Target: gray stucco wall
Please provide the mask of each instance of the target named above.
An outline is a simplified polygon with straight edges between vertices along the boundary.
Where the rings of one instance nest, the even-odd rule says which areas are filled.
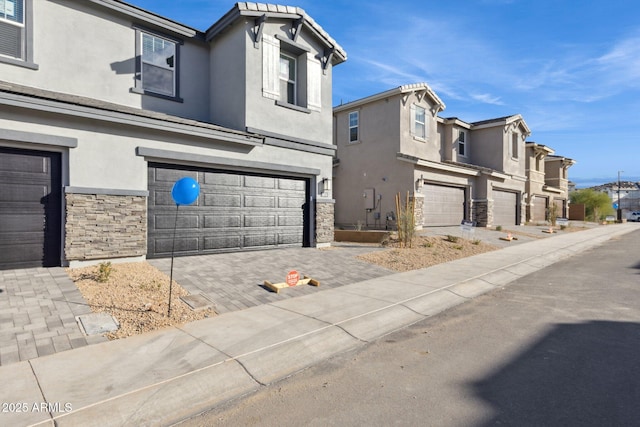
[[[261,67],[257,69],[245,69],[245,61],[248,54],[247,49],[255,49],[247,43],[248,34],[244,31],[247,24],[242,21],[234,23],[232,27],[223,33],[218,35],[210,44],[210,71],[211,88],[210,95],[211,115],[210,120],[219,125],[243,131],[246,127],[246,115],[245,111],[247,86],[246,79],[250,76],[257,74],[261,75]]]
[[[51,1],[37,0],[33,2],[34,62],[39,66],[38,70],[29,70],[0,62],[0,78],[14,83],[92,98],[128,106],[149,109],[199,120],[207,120],[209,116],[208,93],[208,51],[206,45],[183,36],[184,44],[180,46],[181,59],[179,64],[180,92],[183,102],[171,101],[130,92],[134,86],[136,33],[131,19],[104,7],[88,2],[61,0]],[[89,40],[85,35],[100,35]]]

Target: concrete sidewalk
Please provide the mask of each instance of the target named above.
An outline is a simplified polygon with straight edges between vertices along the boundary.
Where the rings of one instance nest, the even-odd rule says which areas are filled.
[[[0,425],[75,425],[90,426],[127,425],[168,425],[279,380],[334,355],[360,347],[371,341],[489,291],[499,288],[520,277],[594,247],[614,237],[640,229],[637,224],[619,224],[542,239],[420,270],[380,277],[327,290],[318,289],[315,293],[232,312],[201,321],[121,340],[102,343],[0,367],[1,392]]]

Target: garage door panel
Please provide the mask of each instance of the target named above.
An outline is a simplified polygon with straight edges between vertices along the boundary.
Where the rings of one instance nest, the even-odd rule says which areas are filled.
[[[196,171],[192,171],[176,169],[169,169],[159,168],[154,170],[154,181],[160,183],[160,182],[171,183],[171,185],[181,178],[185,177],[189,177],[197,180],[198,173]]]
[[[275,197],[265,196],[256,196],[250,195],[244,197],[244,206],[250,208],[254,207],[257,208],[274,208],[276,205]]]
[[[241,215],[206,215],[204,227],[207,229],[228,228],[237,228],[241,226]]]
[[[204,179],[203,183],[206,185],[237,187],[240,187],[242,184],[242,176],[236,174],[214,173],[208,172],[204,172]]]
[[[21,202],[19,203],[28,202],[40,205],[40,199],[50,193],[50,189],[48,185],[33,184],[33,185],[13,182],[11,186],[3,186],[0,190],[0,195],[4,203]]]
[[[221,236],[208,236],[204,238],[204,250],[206,251],[239,249],[241,248],[241,235],[223,235]]]
[[[464,218],[465,198],[465,193],[464,188],[430,184],[423,185],[423,192],[425,196],[423,212],[424,216],[424,225],[431,226],[436,226],[459,225]]]
[[[303,198],[306,190],[306,185],[304,181],[299,181],[283,179],[278,179],[278,189],[285,190],[296,191],[302,193]]]
[[[275,233],[271,233],[267,234],[244,235],[244,247],[247,248],[266,247],[275,245],[277,241]]]
[[[212,206],[224,208],[224,207],[233,208],[241,207],[242,203],[242,196],[238,194],[209,194],[205,193],[204,202],[204,206]],[[201,187],[201,191],[207,191],[207,189],[202,189]]]
[[[182,244],[187,252],[208,253],[272,247],[279,245],[293,245],[302,246],[304,238],[304,210],[307,185],[304,179],[262,176],[256,176],[225,171],[205,170],[197,170],[197,176],[201,191],[198,202],[180,209],[179,217],[188,213],[199,218],[197,226],[193,220],[185,229],[178,229],[178,234],[187,233],[185,237],[198,239],[198,248],[194,242]],[[151,164],[149,174],[149,192],[155,196],[149,198],[149,257],[170,256],[171,247],[163,243],[156,245],[153,240],[172,239],[172,230],[164,228],[168,225],[173,226],[175,211],[175,203],[169,194],[174,182],[187,174],[175,169],[171,181],[159,182],[154,180],[158,169],[173,168],[172,166]],[[165,215],[170,221],[163,220],[158,215]],[[171,235],[164,233],[171,230]],[[180,254],[177,248],[175,254]]]
[[[255,227],[272,227],[276,225],[276,216],[272,215],[262,215],[258,216],[250,215],[245,215],[244,220],[244,226],[248,228]]]
[[[274,178],[265,177],[249,176],[244,176],[244,187],[249,188],[272,189],[276,188],[276,179]]]

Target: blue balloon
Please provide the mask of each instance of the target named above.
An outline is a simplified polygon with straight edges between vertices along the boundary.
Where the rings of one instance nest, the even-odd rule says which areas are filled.
[[[200,187],[197,181],[192,178],[188,177],[184,177],[175,182],[171,193],[173,199],[177,205],[187,205],[191,204],[196,201],[199,195]]]

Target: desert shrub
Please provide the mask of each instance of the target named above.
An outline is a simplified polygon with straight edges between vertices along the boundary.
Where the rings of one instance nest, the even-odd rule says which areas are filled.
[[[400,242],[401,247],[411,247],[415,235],[416,229],[415,224],[414,201],[409,199],[409,193],[407,193],[407,197],[404,204],[402,203],[400,193],[396,194],[396,208],[398,239]]]
[[[446,240],[449,242],[456,243],[459,241],[459,237],[452,235],[447,235],[445,239]]]
[[[502,231],[502,227],[501,225],[497,225],[496,227],[496,231]]]
[[[113,268],[111,262],[103,262],[99,264],[99,266],[97,276],[97,281],[102,283],[107,282],[113,270]]]

